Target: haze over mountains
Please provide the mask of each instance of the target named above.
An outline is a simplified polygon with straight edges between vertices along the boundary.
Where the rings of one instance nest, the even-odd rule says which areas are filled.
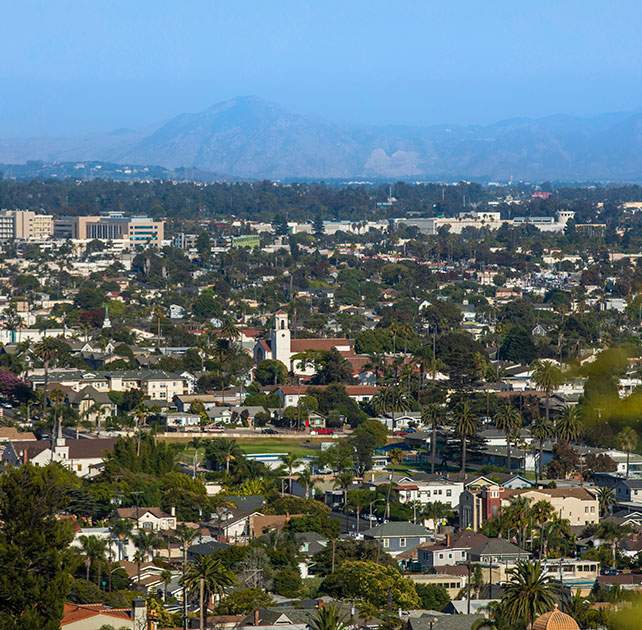
[[[238,178],[386,178],[445,179],[468,178],[499,180],[509,179],[586,181],[590,180],[637,181],[642,180],[642,112],[627,112],[584,118],[560,115],[537,119],[516,118],[489,125],[376,126],[342,125],[291,112],[276,104],[254,97],[241,97],[219,103],[201,112],[178,115],[157,128],[139,131],[125,129],[85,138],[0,138],[0,162],[98,160],[120,163],[158,165],[166,168],[191,167]]]

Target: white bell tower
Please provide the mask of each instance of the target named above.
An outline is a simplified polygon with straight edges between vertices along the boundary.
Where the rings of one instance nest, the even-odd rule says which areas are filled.
[[[274,327],[271,332],[270,337],[270,344],[272,352],[272,358],[282,362],[290,370],[291,344],[291,335],[288,324],[288,315],[284,310],[280,310],[275,313],[274,322]]]

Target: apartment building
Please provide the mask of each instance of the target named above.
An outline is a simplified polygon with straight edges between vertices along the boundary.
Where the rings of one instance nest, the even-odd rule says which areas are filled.
[[[446,479],[438,479],[421,481],[407,477],[398,482],[394,489],[398,497],[400,503],[412,503],[417,502],[423,505],[430,503],[437,502],[443,503],[448,505],[453,509],[459,508],[460,496],[464,488],[463,482],[457,482]]]
[[[545,501],[551,504],[556,513],[560,518],[568,520],[571,526],[585,526],[589,524],[597,524],[599,520],[599,502],[595,493],[586,488],[576,487],[572,488],[526,489],[504,490],[502,497],[502,506],[507,506],[513,498],[520,496],[526,498],[533,503],[540,501]]]

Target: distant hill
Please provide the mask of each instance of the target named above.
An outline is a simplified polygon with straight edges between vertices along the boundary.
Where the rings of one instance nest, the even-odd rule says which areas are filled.
[[[608,114],[587,118],[557,115],[538,119],[511,119],[488,125],[437,125],[425,127],[340,125],[290,112],[282,107],[255,97],[240,97],[217,104],[201,112],[176,116],[158,128],[139,132],[128,130],[78,139],[0,139],[0,162],[13,163],[36,159],[50,161],[97,160],[119,164],[157,165],[166,169],[186,168],[244,178],[345,178],[350,177],[440,179],[471,178],[493,180],[508,179],[586,181],[593,180],[642,181],[642,112]]]

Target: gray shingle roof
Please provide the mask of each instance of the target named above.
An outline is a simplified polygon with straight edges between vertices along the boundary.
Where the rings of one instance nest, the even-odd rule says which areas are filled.
[[[380,537],[385,536],[390,537],[401,536],[428,536],[431,532],[424,526],[408,522],[398,521],[392,521],[369,529],[364,532],[364,536],[375,537]]]

